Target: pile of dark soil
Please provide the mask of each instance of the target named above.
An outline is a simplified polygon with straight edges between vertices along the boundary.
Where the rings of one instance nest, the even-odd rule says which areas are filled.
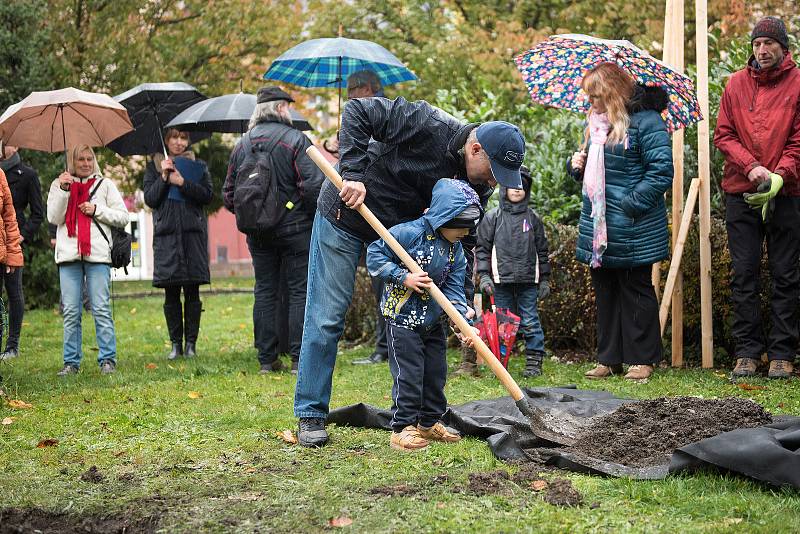
[[[468,491],[476,495],[480,495],[501,494],[507,491],[506,484],[510,479],[509,474],[503,470],[495,470],[497,471],[469,473],[469,478]]]
[[[703,399],[691,397],[667,397],[626,404],[600,419],[581,433],[571,449],[591,457],[629,466],[642,467],[666,464],[674,450],[685,445],[735,429],[756,427],[771,423],[773,417],[758,404],[748,399],[735,398],[717,399]]]
[[[382,496],[412,496],[419,493],[420,489],[404,482],[399,484],[378,486],[370,489],[368,494]]]
[[[557,478],[548,483],[547,492],[544,497],[545,501],[552,505],[559,506],[580,506],[583,502],[582,495],[573,486],[570,480]]]
[[[74,516],[37,509],[25,509],[12,508],[8,509],[0,509],[0,534],[16,534],[21,533],[44,532],[51,534],[72,534],[77,532],[97,534],[150,534],[156,532],[159,521],[159,517],[152,517],[141,519],[135,519],[124,516],[120,517]]]
[[[88,470],[81,475],[81,480],[87,482],[96,483],[100,483],[104,481],[104,476],[94,464]]]

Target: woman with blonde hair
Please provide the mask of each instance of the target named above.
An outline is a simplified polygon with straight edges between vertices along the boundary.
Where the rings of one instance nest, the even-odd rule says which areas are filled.
[[[111,227],[125,227],[129,218],[123,199],[113,181],[102,177],[93,149],[86,145],[78,145],[69,152],[68,169],[52,182],[47,201],[47,217],[49,222],[57,226],[56,235],[55,258],[59,271],[64,326],[63,343],[64,366],[58,375],[63,376],[78,373],[82,357],[81,305],[84,280],[86,285],[94,319],[97,343],[99,348],[98,361],[102,375],[113,373],[116,367],[116,342],[113,318],[111,312],[109,294],[111,271],[111,243],[105,239],[111,236]]]
[[[589,98],[588,124],[582,149],[568,160],[568,171],[576,180],[583,181],[583,201],[576,255],[578,260],[589,265],[596,299],[597,314],[598,366],[586,373],[587,378],[599,379],[623,372],[623,363],[629,365],[626,379],[647,379],[662,358],[658,303],[651,279],[651,265],[668,257],[669,251],[664,193],[670,188],[673,177],[671,141],[661,114],[668,104],[668,97],[661,88],[639,86],[615,63],[603,63],[588,71],[582,82],[582,88]]]

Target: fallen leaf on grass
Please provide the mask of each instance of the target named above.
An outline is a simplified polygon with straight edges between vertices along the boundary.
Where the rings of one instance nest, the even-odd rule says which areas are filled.
[[[50,438],[46,438],[39,441],[37,445],[37,448],[43,448],[48,447],[57,446],[59,442],[59,440]]]
[[[191,399],[198,399],[202,397],[202,394],[199,392],[195,391],[191,391],[188,393],[188,397]]]
[[[534,480],[530,485],[531,489],[535,491],[541,491],[547,488],[549,486],[548,485],[547,481],[543,480]]]
[[[352,519],[346,516],[338,516],[340,517],[333,518],[329,520],[329,524],[331,527],[335,527],[339,528],[348,526],[352,525],[353,521]]]
[[[146,369],[153,370],[158,368],[158,365],[154,363],[149,363],[145,365],[145,367]]]
[[[278,438],[282,439],[284,442],[292,444],[297,444],[297,439],[291,430],[285,430],[276,434]]]
[[[134,307],[133,309],[132,307],[129,313],[133,315],[137,313],[137,308]]]
[[[746,384],[748,383],[738,383],[737,386],[738,387],[743,390],[747,391],[760,390],[765,390],[769,389],[765,386]]]
[[[244,329],[246,328],[246,324],[245,323],[241,323],[239,326],[240,329]]]
[[[436,504],[436,508],[439,509],[445,509],[446,506],[444,502],[437,502]]]
[[[7,402],[8,406],[12,408],[23,409],[28,409],[33,407],[33,405],[17,399],[12,399]]]
[[[14,421],[15,419],[11,417],[5,417],[0,423],[0,424],[5,425],[11,425]]]

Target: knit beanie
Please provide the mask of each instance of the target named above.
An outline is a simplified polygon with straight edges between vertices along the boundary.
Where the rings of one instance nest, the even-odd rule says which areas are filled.
[[[767,16],[757,22],[752,31],[751,36],[751,44],[756,39],[762,37],[766,37],[774,40],[782,45],[784,49],[789,49],[787,31],[785,25],[782,20],[776,17]]]

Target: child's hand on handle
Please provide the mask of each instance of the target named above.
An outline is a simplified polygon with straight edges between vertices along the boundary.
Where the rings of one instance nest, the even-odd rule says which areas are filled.
[[[586,152],[580,151],[572,154],[571,160],[571,165],[572,169],[577,170],[583,170],[585,166],[587,156]]]
[[[403,281],[403,285],[419,293],[423,293],[430,288],[433,282],[426,272],[420,272],[418,273],[408,273]]]
[[[474,345],[473,337],[471,336],[465,335],[460,332],[456,332],[456,335],[463,347],[472,348]],[[479,334],[479,330],[473,326],[472,328],[476,336],[480,335]]]

